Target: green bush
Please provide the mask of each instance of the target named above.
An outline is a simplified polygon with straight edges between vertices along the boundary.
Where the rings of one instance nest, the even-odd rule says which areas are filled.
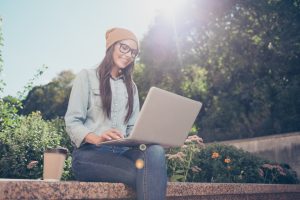
[[[1,150],[0,159],[0,177],[5,178],[28,178],[33,179],[42,178],[43,168],[43,153],[46,148],[51,148],[66,145],[67,141],[64,137],[63,128],[60,126],[62,122],[56,121],[47,121],[43,120],[40,113],[37,112],[27,116],[19,116],[15,121],[15,126],[12,128],[7,128],[1,131],[0,137],[1,145],[0,152]],[[70,172],[70,156],[66,162],[66,169],[63,176],[63,179],[69,179],[73,176]]]
[[[271,183],[292,184],[290,183],[295,184],[299,183],[299,180],[297,179],[297,175],[295,171],[291,169],[289,165],[287,164],[270,163],[266,163],[262,165],[259,171],[260,171],[260,176],[264,177],[263,178],[263,183]]]
[[[70,138],[65,129],[65,123],[63,119],[61,118],[57,118],[50,121],[53,126],[54,126],[57,133],[57,134],[61,135],[60,146],[67,148],[69,150],[68,152],[68,156],[65,162],[64,172],[63,172],[61,180],[74,180],[75,178],[72,172],[71,165],[72,159],[71,155],[73,148]]]
[[[205,182],[220,182],[249,183],[262,182],[262,178],[259,174],[260,167],[263,163],[261,159],[247,152],[238,149],[232,146],[228,146],[219,144],[212,144],[207,146],[199,152],[198,157],[198,162],[197,166],[199,167],[200,171],[195,177],[194,181]]]
[[[2,132],[4,130],[15,127],[18,120],[19,116],[17,113],[19,108],[21,107],[21,102],[16,99],[7,97],[6,99],[0,98],[0,132]]]
[[[267,160],[258,157],[250,153],[234,147],[220,144],[210,144],[204,147],[200,142],[202,140],[194,138],[194,142],[188,139],[185,145],[180,148],[173,148],[168,151],[167,157],[168,169],[167,169],[170,182],[171,181],[204,182],[213,182],[244,183],[298,183],[297,174],[286,164],[277,164]]]

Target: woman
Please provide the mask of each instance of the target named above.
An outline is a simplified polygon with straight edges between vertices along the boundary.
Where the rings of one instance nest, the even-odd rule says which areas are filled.
[[[85,181],[121,182],[130,186],[135,189],[138,199],[152,199],[154,200],[165,199],[167,180],[164,150],[160,145],[150,145],[143,151],[138,148],[121,147],[99,144],[104,141],[117,139],[129,136],[139,111],[139,105],[138,90],[132,79],[132,75],[135,59],[138,53],[138,42],[137,38],[131,31],[121,28],[114,28],[106,31],[106,54],[103,60],[97,69],[91,69],[83,70],[79,73],[74,81],[65,118],[66,128],[72,142],[75,147],[72,156],[72,169],[77,180]]]

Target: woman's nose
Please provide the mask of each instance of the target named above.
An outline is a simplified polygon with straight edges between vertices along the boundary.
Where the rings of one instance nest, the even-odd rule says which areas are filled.
[[[129,52],[125,53],[125,56],[131,58],[132,56],[131,55],[131,51],[127,51]]]

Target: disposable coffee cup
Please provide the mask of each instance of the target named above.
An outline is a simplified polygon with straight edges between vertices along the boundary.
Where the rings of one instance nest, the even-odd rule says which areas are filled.
[[[49,148],[45,150],[44,155],[44,162],[43,175],[43,179],[47,181],[59,181],[61,178],[63,171],[65,161],[67,157],[68,150],[67,149],[62,147],[57,147],[59,148]]]

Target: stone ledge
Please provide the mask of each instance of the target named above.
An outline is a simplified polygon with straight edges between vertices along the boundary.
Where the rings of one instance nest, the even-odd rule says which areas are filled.
[[[135,194],[130,188],[121,183],[86,182],[70,181],[51,182],[39,180],[19,179],[0,179],[0,199],[134,199]],[[228,199],[233,200],[248,199],[246,200],[263,199],[290,200],[300,199],[300,185],[272,184],[247,184],[225,183],[186,183],[168,182],[167,199],[198,199],[207,200],[218,199],[226,200]]]

